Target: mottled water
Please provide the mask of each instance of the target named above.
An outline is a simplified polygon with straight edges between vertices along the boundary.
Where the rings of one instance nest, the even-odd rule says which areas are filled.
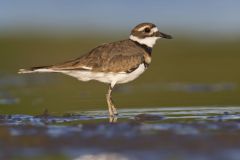
[[[75,112],[60,116],[53,116],[46,113],[37,116],[27,115],[0,115],[0,159],[16,159],[16,157],[20,157],[32,159],[41,157],[47,159],[57,159],[60,157],[63,159],[88,160],[116,159],[117,160],[160,159],[171,160],[190,160],[194,159],[205,160],[238,160],[240,156],[240,107],[202,107],[179,107],[167,108],[169,107],[153,108],[125,109],[119,110],[120,114],[117,119],[116,123],[109,123],[108,113],[104,110],[96,111]]]

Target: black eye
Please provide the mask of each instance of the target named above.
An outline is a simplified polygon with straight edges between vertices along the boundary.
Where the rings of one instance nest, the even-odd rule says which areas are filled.
[[[145,28],[144,31],[145,33],[149,33],[150,32],[150,28]]]

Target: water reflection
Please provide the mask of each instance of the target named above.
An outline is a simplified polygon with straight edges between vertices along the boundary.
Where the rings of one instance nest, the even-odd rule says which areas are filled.
[[[115,153],[103,153],[99,154],[90,154],[82,155],[78,157],[73,159],[74,160],[129,160],[129,158],[123,155]]]
[[[108,121],[114,123],[118,120],[122,121],[122,120],[126,121],[143,122],[164,122],[169,120],[179,122],[187,120],[187,119],[193,122],[202,121],[223,121],[236,120],[240,119],[240,107],[202,107],[172,107],[150,108],[124,109],[119,110],[120,115],[113,117],[109,117],[106,110],[88,111],[80,112],[76,111],[73,113],[64,114],[63,116],[54,116],[49,114],[46,109],[43,114],[35,116],[31,115],[16,114],[10,115],[1,115],[0,118],[1,122],[0,125],[38,125],[55,124],[68,123],[76,121],[82,121],[80,122],[89,121],[96,121],[101,120],[106,122]]]
[[[180,159],[189,160],[198,158],[202,159],[221,160],[224,156],[224,159],[233,160],[240,156],[239,152],[240,144],[240,127],[240,107],[180,107],[170,108],[167,107],[163,108],[121,109],[119,114],[117,123],[109,123],[108,114],[106,110],[68,113],[62,116],[55,116],[51,115],[46,111],[42,114],[37,116],[27,115],[0,115],[0,144],[0,157],[1,159],[18,157],[30,158],[46,157],[46,159],[62,156],[66,159],[86,160],[91,159],[127,159],[131,160],[160,159],[171,160],[176,156]],[[7,148],[12,148],[11,152],[4,150]],[[207,154],[210,149],[212,154]],[[111,122],[116,122],[113,118]]]

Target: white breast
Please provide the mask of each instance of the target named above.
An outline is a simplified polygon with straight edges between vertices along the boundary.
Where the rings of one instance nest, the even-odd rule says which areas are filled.
[[[124,75],[119,75],[119,78],[117,78],[117,83],[126,83],[131,81],[135,79],[141,75],[146,69],[144,65],[145,64],[140,64],[138,68],[132,72],[130,73],[121,73]]]
[[[140,64],[138,68],[132,72],[130,73],[126,73],[122,72],[118,73],[108,72],[110,73],[99,72],[81,71],[66,71],[61,73],[63,73],[74,77],[82,81],[96,80],[105,83],[118,84],[125,83],[129,82],[135,79],[141,75],[145,70],[146,69],[144,65],[145,64]]]

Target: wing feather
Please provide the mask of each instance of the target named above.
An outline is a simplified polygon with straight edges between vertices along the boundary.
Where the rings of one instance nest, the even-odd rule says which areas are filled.
[[[135,43],[130,40],[123,40],[125,41],[120,41],[101,45],[95,48],[88,53],[76,59],[69,61],[56,65],[51,66],[51,69],[56,70],[89,70],[99,72],[131,72],[133,69],[138,67],[144,60],[144,50],[141,48],[137,47]]]

